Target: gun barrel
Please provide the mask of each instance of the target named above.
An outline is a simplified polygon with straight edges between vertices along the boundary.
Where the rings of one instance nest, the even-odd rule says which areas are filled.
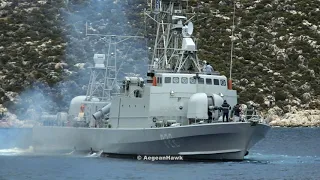
[[[96,120],[101,119],[103,116],[104,115],[109,113],[110,112],[111,104],[110,102],[109,104],[105,106],[95,113],[93,114],[93,118]]]

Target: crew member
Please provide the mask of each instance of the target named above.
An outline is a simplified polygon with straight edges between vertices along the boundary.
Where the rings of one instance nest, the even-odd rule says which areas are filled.
[[[241,113],[240,105],[237,103],[233,108],[232,113],[234,121],[240,121],[240,111]]]
[[[205,71],[205,72],[207,75],[211,75],[213,72],[213,68],[209,63],[208,61],[206,64]]]
[[[0,119],[4,117],[4,111],[1,107],[0,110]]]
[[[203,61],[203,65],[202,70],[204,72],[206,72],[206,69],[207,61]]]
[[[224,101],[221,107],[222,107],[223,115],[223,123],[226,117],[226,122],[230,121],[228,120],[229,118],[229,111],[231,108],[231,107],[227,102],[225,99]]]
[[[0,119],[5,118],[6,117],[7,109],[5,108],[0,108]]]
[[[255,110],[253,106],[254,105],[249,104],[247,107],[246,112],[245,110],[246,119],[248,120],[254,116],[255,114]]]

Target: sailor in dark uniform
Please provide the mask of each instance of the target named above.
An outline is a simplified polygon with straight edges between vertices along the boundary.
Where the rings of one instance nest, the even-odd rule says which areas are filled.
[[[226,100],[224,100],[224,101],[221,107],[222,107],[223,117],[223,123],[225,118],[226,118],[226,122],[228,122],[229,118],[229,110],[231,110],[231,106],[228,104]]]
[[[233,121],[240,121],[240,113],[241,111],[240,106],[241,105],[237,104],[233,107],[232,113],[231,113],[233,117]]]

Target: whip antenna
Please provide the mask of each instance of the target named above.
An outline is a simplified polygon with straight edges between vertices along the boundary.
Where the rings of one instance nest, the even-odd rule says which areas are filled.
[[[231,54],[230,59],[230,75],[228,83],[228,88],[231,89],[232,89],[232,71],[233,55],[234,41],[234,37],[235,21],[235,16],[236,2],[234,1],[233,17],[232,33],[231,38],[231,51],[230,56]]]

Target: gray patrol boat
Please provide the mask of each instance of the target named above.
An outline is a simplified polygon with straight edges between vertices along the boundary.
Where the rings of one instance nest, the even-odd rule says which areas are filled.
[[[138,156],[149,155],[182,156],[186,159],[229,160],[243,160],[252,146],[265,137],[270,128],[259,116],[244,117],[241,121],[222,122],[221,106],[225,100],[232,106],[237,105],[237,92],[231,88],[231,80],[217,72],[209,74],[204,74],[201,62],[197,55],[197,47],[193,37],[193,25],[191,21],[195,14],[187,13],[188,0],[158,0],[148,2],[149,8],[144,14],[150,21],[155,29],[154,45],[146,79],[139,77],[125,77],[122,82],[120,92],[116,94],[112,94],[116,80],[115,70],[116,64],[115,55],[111,44],[109,48],[109,54],[96,54],[94,58],[95,64],[92,70],[87,95],[75,97],[71,102],[69,112],[55,115],[44,115],[42,119],[45,125],[33,127],[33,147],[35,151],[42,152],[69,151],[75,150],[82,151],[100,151],[108,155],[123,155]],[[115,40],[122,37],[110,36],[110,43]],[[55,122],[54,125],[45,124],[49,122]]]

